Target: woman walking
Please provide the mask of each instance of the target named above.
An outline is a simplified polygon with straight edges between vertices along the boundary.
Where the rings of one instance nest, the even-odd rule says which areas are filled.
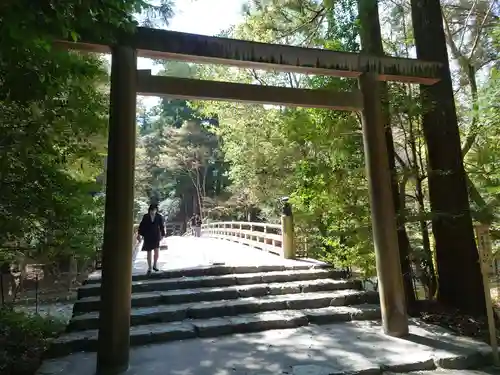
[[[152,269],[155,271],[160,271],[157,267],[157,263],[159,256],[160,242],[165,236],[165,231],[163,217],[158,212],[157,205],[151,204],[148,209],[148,213],[144,215],[139,226],[138,235],[137,239],[140,241],[142,236],[144,240],[142,250],[147,252],[147,259],[148,269],[147,273],[150,274]],[[154,253],[153,266],[150,264],[152,263],[151,254],[152,250]]]
[[[200,237],[201,235],[201,229],[202,221],[200,216],[198,215],[200,214],[195,214],[191,219],[191,225],[194,237]]]

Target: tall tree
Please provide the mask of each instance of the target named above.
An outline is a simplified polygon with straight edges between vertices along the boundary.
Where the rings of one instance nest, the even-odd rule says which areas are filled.
[[[440,82],[434,85],[421,87],[421,92],[424,102],[423,129],[427,145],[429,168],[428,174],[430,202],[433,213],[432,225],[436,248],[439,283],[438,299],[445,304],[462,309],[467,312],[481,314],[485,312],[485,304],[482,279],[469,206],[466,179],[462,158],[462,153],[445,36],[444,32],[441,5],[439,0],[411,0],[413,25],[418,59],[442,63]]]
[[[216,163],[219,158],[219,143],[217,137],[208,129],[198,121],[190,120],[178,129],[172,129],[167,132],[167,141],[161,153],[161,163],[165,169],[169,169],[188,177],[195,192],[197,213],[204,214],[204,207],[208,190],[207,183],[209,176],[213,171]]]

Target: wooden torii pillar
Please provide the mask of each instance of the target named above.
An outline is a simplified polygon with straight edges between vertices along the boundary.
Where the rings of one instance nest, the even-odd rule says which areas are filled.
[[[192,99],[222,100],[335,109],[361,112],[365,155],[371,206],[373,231],[384,333],[393,336],[405,336],[408,332],[408,323],[399,257],[394,206],[393,207],[389,168],[378,81],[397,81],[431,85],[439,81],[439,63],[392,57],[377,57],[368,55],[252,42],[145,28],[138,28],[125,45],[110,48],[101,41],[83,40],[77,43],[64,41],[56,42],[66,48],[105,53],[112,52],[112,59],[105,228],[103,250],[101,301],[97,369],[98,375],[114,375],[124,372],[128,368],[132,263],[132,246],[131,242],[135,156],[136,118],[136,94],[174,97]],[[137,53],[144,57],[213,64],[223,64],[240,67],[354,78],[358,78],[360,90],[349,93],[337,93],[325,90],[304,90],[195,80],[170,77],[156,77],[147,72],[135,70]]]
[[[99,317],[98,350],[97,357],[97,374],[102,375],[113,375],[122,373],[127,370],[129,362],[131,293],[132,259],[132,248],[131,233],[133,225],[134,179],[136,139],[136,93],[137,71],[137,53],[133,48],[125,46],[112,47],[111,80],[109,122],[107,178],[105,210],[104,236],[102,256],[101,301]]]
[[[381,303],[382,322],[385,334],[401,338],[409,333],[405,294],[402,275],[396,225],[396,213],[392,197],[391,178],[385,133],[385,122],[383,117],[380,87],[374,74],[366,73],[359,77],[359,84],[363,97],[362,125],[365,160],[367,173],[376,261],[379,294]]]

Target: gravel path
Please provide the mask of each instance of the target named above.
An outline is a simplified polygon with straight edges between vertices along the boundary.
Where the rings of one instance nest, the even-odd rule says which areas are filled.
[[[38,306],[38,313],[43,316],[50,316],[69,322],[72,315],[73,307],[73,303],[52,303],[48,304],[42,304]],[[31,314],[36,314],[37,311],[36,306],[32,305],[22,306],[24,305],[15,306],[15,310],[25,312]]]

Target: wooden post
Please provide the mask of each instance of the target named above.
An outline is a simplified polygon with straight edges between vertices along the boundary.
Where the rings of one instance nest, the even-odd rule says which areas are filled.
[[[288,202],[285,202],[283,208],[281,219],[282,231],[282,256],[287,259],[295,259],[294,228],[293,216],[291,206]]]
[[[132,259],[133,242],[130,233],[133,227],[133,208],[136,126],[136,66],[137,62],[136,51],[129,47],[116,46],[112,48],[111,85],[110,100],[107,178],[102,266],[101,303],[99,322],[97,362],[97,375],[113,375],[122,373],[127,370],[129,362],[131,291]]]
[[[498,350],[498,344],[497,339],[493,305],[491,300],[491,296],[489,276],[492,264],[492,257],[491,240],[489,234],[489,225],[479,224],[475,226],[476,237],[478,248],[484,291],[488,324],[490,339],[490,344],[492,351],[492,357],[495,366],[500,366],[500,360]]]
[[[403,220],[403,215],[397,215],[401,210],[401,201],[399,192],[398,179],[394,155],[395,149],[391,126],[391,120],[390,107],[387,82],[378,82],[381,96],[382,111],[389,165],[389,169],[391,174],[391,184],[392,196],[396,217],[397,232],[400,257],[407,308],[411,309],[415,307],[415,299],[410,260],[409,258],[410,246]],[[378,5],[379,0],[358,0],[359,32],[363,53],[375,56],[385,57],[383,46]]]
[[[399,337],[408,335],[408,321],[398,245],[395,211],[392,198],[391,181],[387,151],[379,86],[373,74],[366,73],[359,77],[359,85],[362,92],[363,100],[362,124],[367,175],[371,207],[371,213],[373,233],[382,317],[384,332],[389,335]]]

